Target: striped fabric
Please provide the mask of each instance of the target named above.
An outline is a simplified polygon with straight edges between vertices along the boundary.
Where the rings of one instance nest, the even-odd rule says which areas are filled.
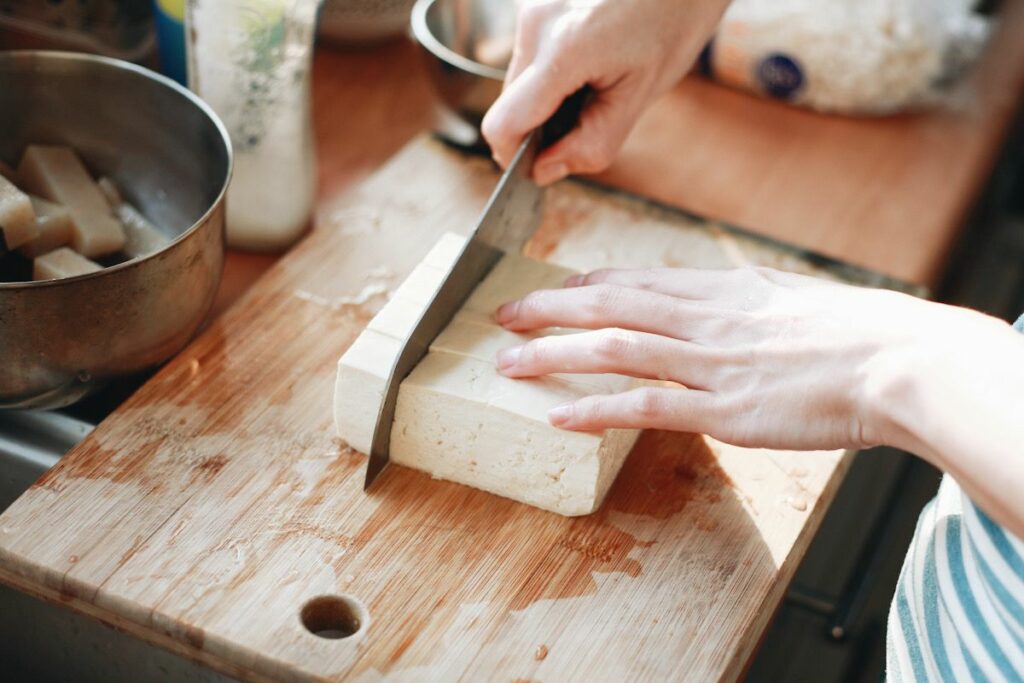
[[[888,619],[887,674],[888,681],[1000,681],[1024,683],[1024,542],[999,526],[969,500],[951,477],[945,476],[935,499],[924,508],[900,575]],[[1024,333],[1024,315],[1016,325]]]

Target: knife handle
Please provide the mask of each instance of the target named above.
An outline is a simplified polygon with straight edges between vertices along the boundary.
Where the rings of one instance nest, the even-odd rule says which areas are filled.
[[[589,85],[585,85],[565,99],[556,111],[542,126],[541,132],[540,149],[545,149],[558,141],[570,132],[577,124],[584,109],[594,89]]]

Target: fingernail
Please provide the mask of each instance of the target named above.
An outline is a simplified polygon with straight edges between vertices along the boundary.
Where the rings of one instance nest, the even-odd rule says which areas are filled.
[[[563,162],[550,162],[550,163],[538,165],[534,172],[535,179],[538,185],[547,185],[555,182],[567,176],[569,171],[567,165]]]
[[[567,423],[570,419],[572,415],[572,403],[567,403],[553,408],[548,411],[547,416],[551,424],[555,426],[561,426]]]
[[[568,288],[572,287],[576,287],[582,285],[585,279],[585,275],[581,274],[577,274],[571,276],[565,281],[564,286]]]
[[[518,346],[499,351],[497,355],[497,362],[499,370],[506,370],[517,364],[522,350],[522,346]]]
[[[505,324],[514,320],[518,316],[519,301],[514,301],[505,304],[499,307],[495,315],[496,321],[500,324]]]

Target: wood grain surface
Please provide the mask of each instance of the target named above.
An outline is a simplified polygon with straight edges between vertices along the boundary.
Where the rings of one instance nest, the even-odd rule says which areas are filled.
[[[313,234],[271,268],[254,287],[0,517],[0,581],[83,612],[240,678],[255,680],[616,680],[731,680],[740,674],[835,491],[848,460],[839,453],[760,452],[726,446],[698,436],[650,432],[642,436],[603,507],[595,515],[571,520],[393,465],[370,496],[361,491],[364,456],[348,450],[332,435],[331,400],[335,361],[371,316],[373,304],[353,306],[342,300],[376,278],[400,282],[443,230],[468,230],[497,177],[488,161],[466,158],[429,140],[417,140],[355,191],[324,202]],[[534,253],[556,260],[577,259],[587,244],[594,264],[661,253],[691,254],[698,262],[778,257],[685,217],[647,209],[644,204],[569,182],[554,188]],[[321,638],[305,630],[299,613],[311,598],[342,594],[366,611],[360,632],[340,641]],[[631,235],[595,250],[593,238],[617,226]],[[781,262],[801,263],[790,253]]]

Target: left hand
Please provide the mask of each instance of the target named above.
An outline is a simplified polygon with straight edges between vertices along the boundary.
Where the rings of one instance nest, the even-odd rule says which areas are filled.
[[[728,3],[722,0],[520,0],[514,48],[501,94],[482,121],[482,131],[501,167],[507,166],[525,135],[548,119],[565,99],[587,84],[595,93],[585,107],[576,128],[538,156],[531,173],[538,184],[547,185],[571,173],[594,173],[607,168],[646,106],[676,83],[689,69],[712,34]]]
[[[556,373],[614,373],[675,382],[683,387],[650,386],[615,395],[590,396],[552,410],[548,417],[554,425],[573,430],[598,430],[611,427],[654,428],[704,433],[735,445],[787,449],[859,448],[900,440],[880,406],[898,410],[893,401],[881,398],[899,378],[903,358],[945,345],[986,316],[888,291],[859,288],[762,268],[725,271],[666,269],[643,271],[602,271],[569,279],[566,289],[535,292],[498,310],[497,321],[510,330],[523,331],[556,326],[595,330],[577,334],[542,337],[498,354],[499,371],[514,378]]]

